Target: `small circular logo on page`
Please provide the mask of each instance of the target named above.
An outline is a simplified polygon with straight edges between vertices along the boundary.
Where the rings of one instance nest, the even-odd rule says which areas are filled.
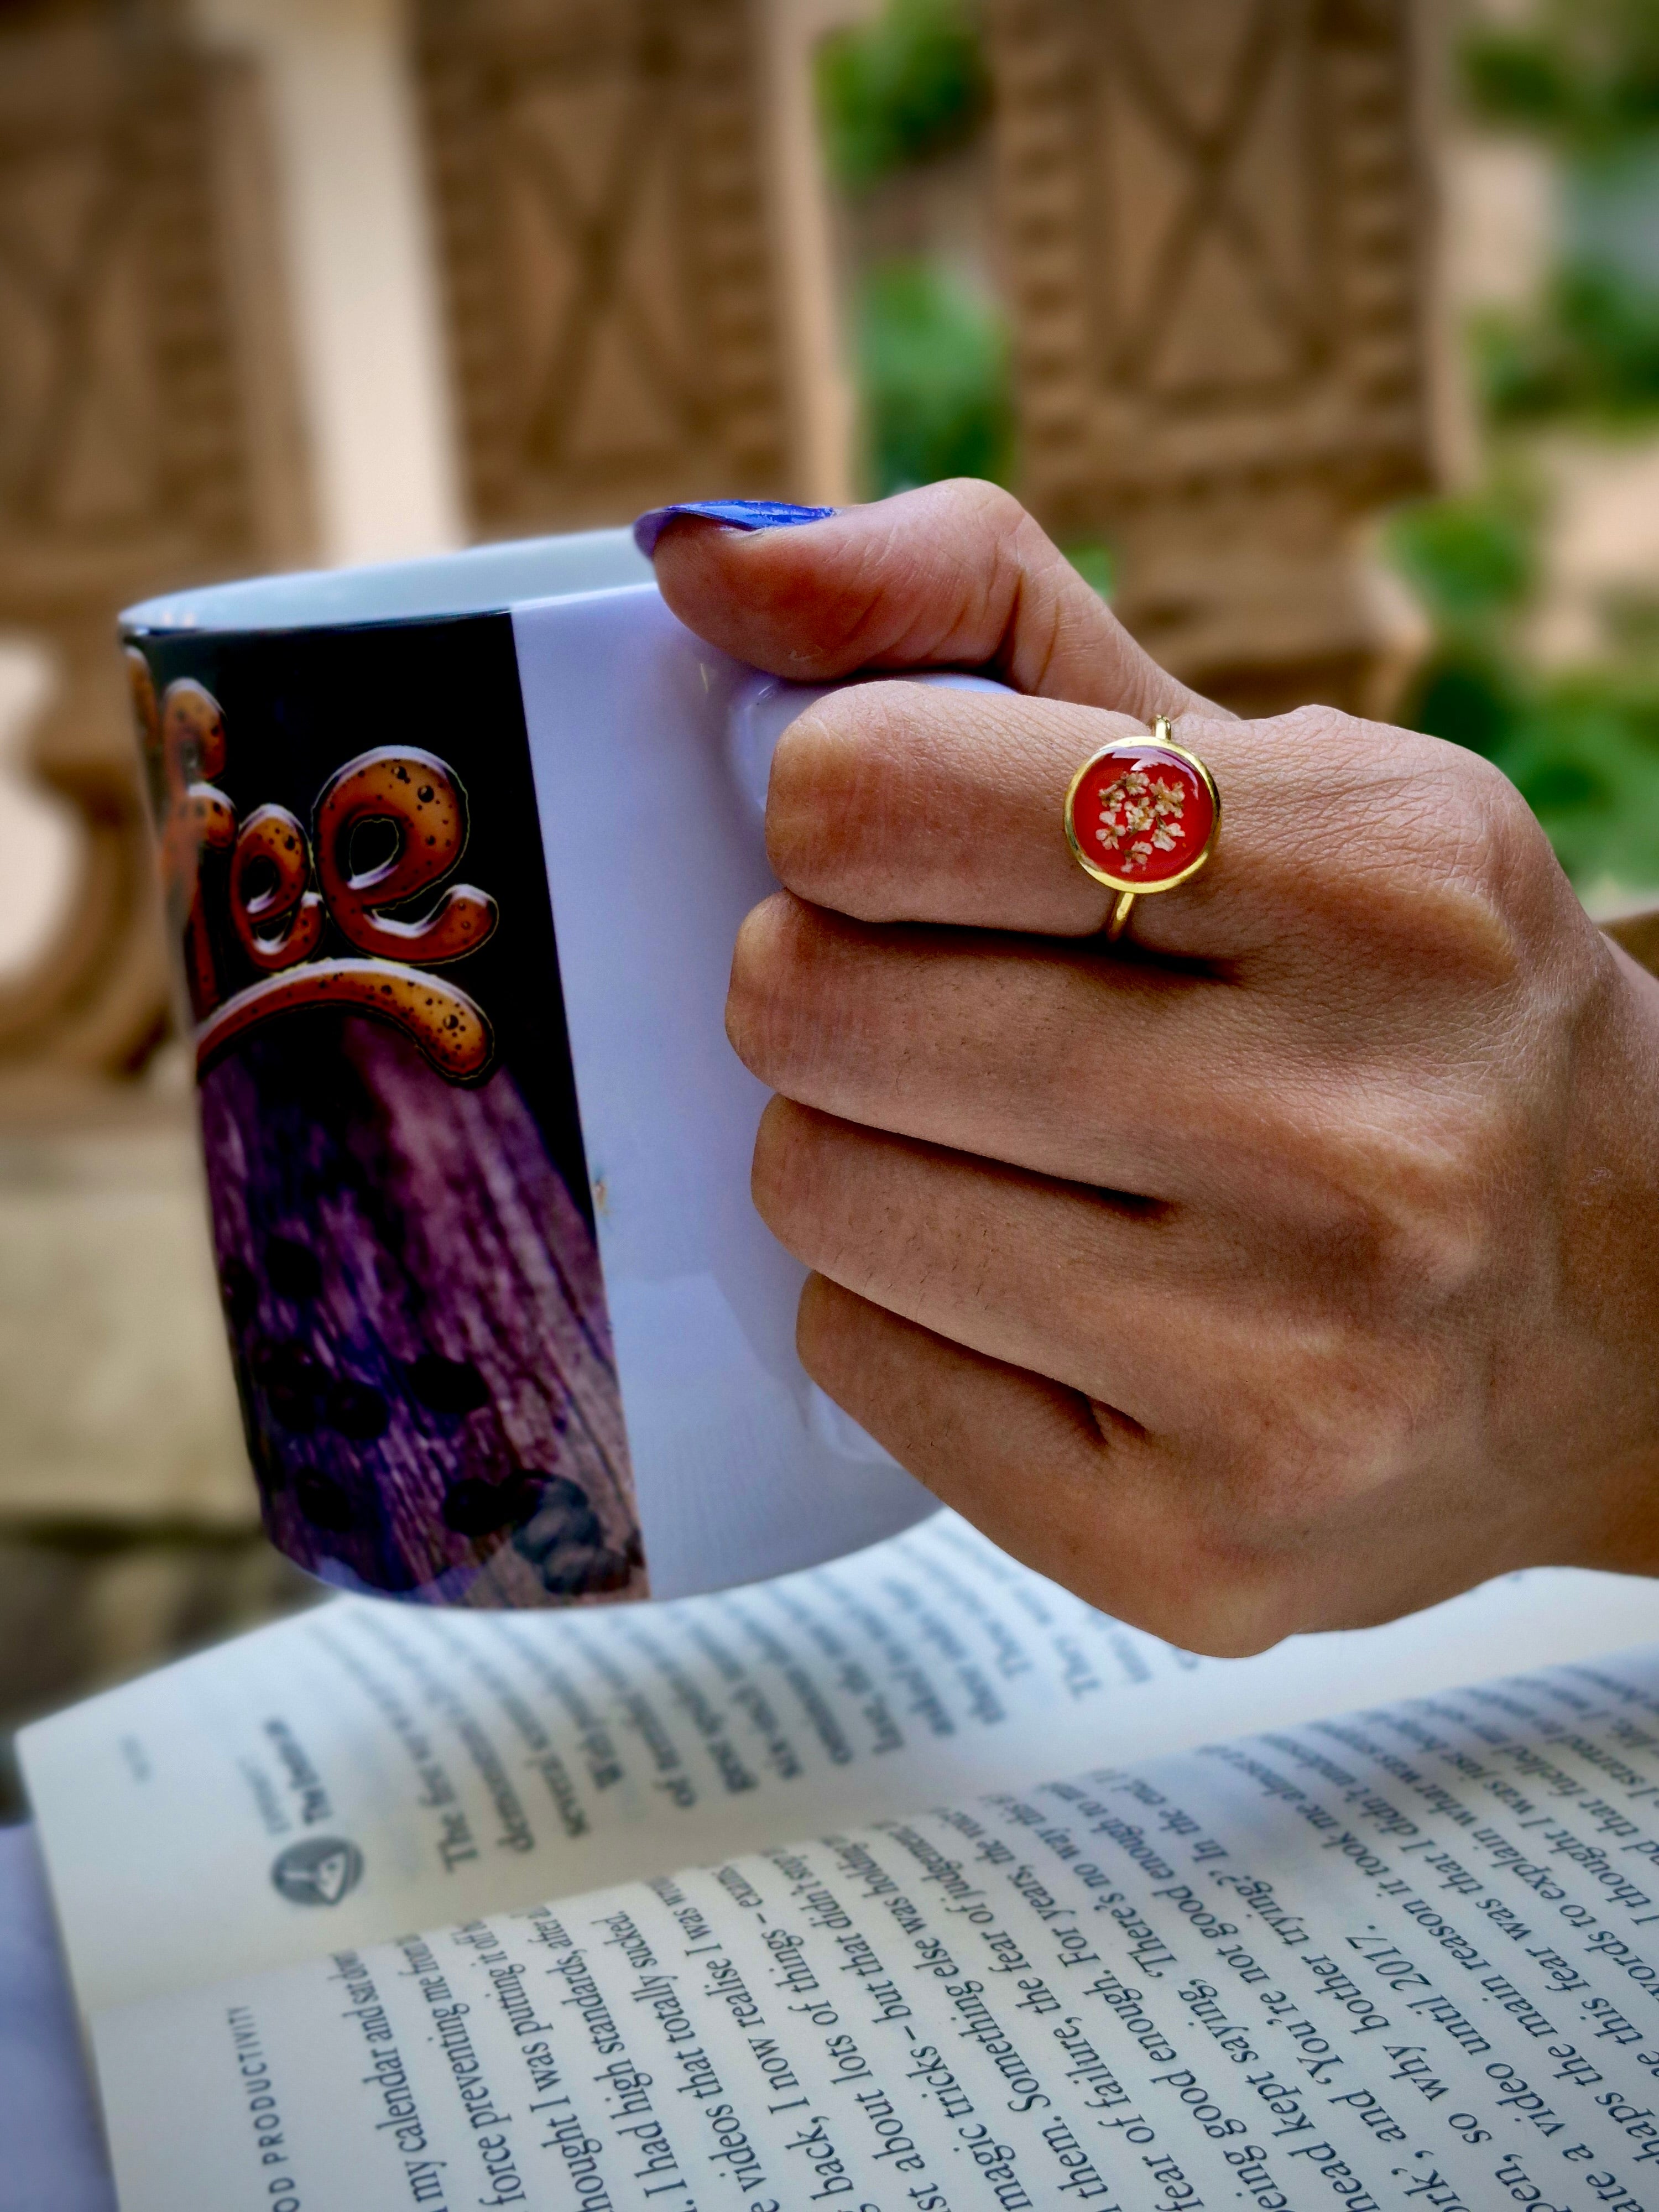
[[[315,1837],[294,1843],[279,1854],[272,1864],[270,1878],[276,1889],[289,1901],[301,1905],[336,1905],[360,1882],[364,1870],[363,1855],[356,1844],[337,1838]]]

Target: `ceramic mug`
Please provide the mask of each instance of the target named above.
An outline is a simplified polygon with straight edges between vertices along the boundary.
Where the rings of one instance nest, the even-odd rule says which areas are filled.
[[[762,834],[770,753],[787,720],[821,692],[757,675],[696,639],[669,613],[628,532],[616,530],[388,566],[229,585],[145,603],[122,620],[194,1055],[215,1249],[249,1447],[271,1540],[305,1569],[338,1588],[427,1602],[512,1607],[683,1595],[800,1568],[896,1533],[932,1510],[930,1497],[809,1381],[793,1350],[800,1268],[760,1223],[749,1198],[749,1157],[765,1092],[731,1053],[721,1018],[735,930],[772,883]]]

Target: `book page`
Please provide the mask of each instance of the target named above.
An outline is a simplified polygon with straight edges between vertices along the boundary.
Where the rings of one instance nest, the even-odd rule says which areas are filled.
[[[436,1612],[355,1598],[337,1600],[105,1695],[26,1733],[21,1752],[82,2009],[458,1915],[518,1905],[768,1841],[818,1822],[972,1790],[986,1747],[1091,1728],[1121,1695],[1194,1663],[1026,1573],[950,1516],[817,1571],[705,1598],[555,1613]]]
[[[1659,1588],[1606,1576],[1516,1576],[1408,1621],[1360,1634],[1303,1638],[1248,1662],[1202,1662],[1109,1619],[1008,1559],[951,1514],[922,1528],[828,1566],[775,1583],[661,1606],[494,1616],[341,1599],[98,1698],[25,1734],[22,1755],[82,2011],[484,1911],[505,1910],[848,1822],[1330,1711],[1389,1686],[1402,1693],[1659,1635]]]
[[[1659,1649],[1638,1655],[1429,1698],[833,1834],[674,1876],[504,1913],[100,2016],[94,2033],[125,2212],[259,2203],[275,2212],[378,2212],[561,2203],[602,2212],[840,2206],[855,2212],[1022,2212],[1077,2203],[1103,2212],[1484,2211],[1510,2202],[1546,2212],[1644,2212],[1659,2188]]]

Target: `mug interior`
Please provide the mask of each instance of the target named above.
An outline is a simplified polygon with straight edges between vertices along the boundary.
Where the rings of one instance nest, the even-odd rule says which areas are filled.
[[[131,606],[119,618],[128,635],[232,631],[240,633],[357,625],[505,611],[519,604],[650,582],[654,572],[625,527],[482,546],[405,562],[261,578],[169,594]]]

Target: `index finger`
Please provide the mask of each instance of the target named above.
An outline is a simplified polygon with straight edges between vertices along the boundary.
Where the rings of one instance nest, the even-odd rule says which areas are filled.
[[[641,517],[635,532],[653,550],[659,586],[670,607],[696,633],[742,660],[794,681],[824,682],[860,669],[968,667],[993,672],[1019,692],[1123,711],[1145,720],[1198,710],[1217,717],[1222,711],[1159,668],[1015,500],[995,486],[964,478],[822,516],[785,528],[772,507],[764,525],[745,526],[738,502],[693,503]]]

